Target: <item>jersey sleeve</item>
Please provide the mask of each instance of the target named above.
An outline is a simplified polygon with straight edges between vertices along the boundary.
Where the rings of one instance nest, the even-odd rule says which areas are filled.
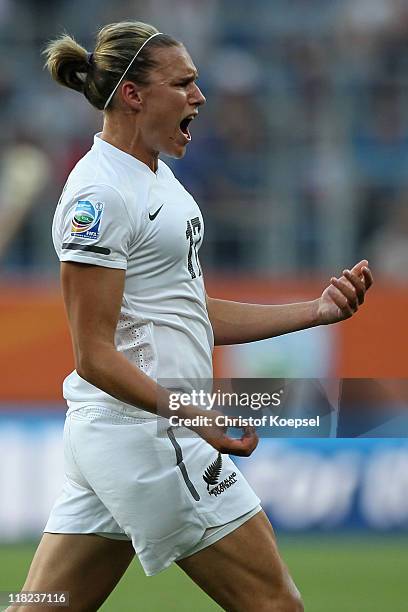
[[[74,197],[62,197],[60,214],[56,216],[56,221],[60,227],[55,228],[59,237],[57,251],[61,262],[72,261],[119,269],[127,269],[128,252],[136,231],[135,225],[130,216],[123,198],[117,190],[107,185],[100,185],[81,190],[80,194]]]

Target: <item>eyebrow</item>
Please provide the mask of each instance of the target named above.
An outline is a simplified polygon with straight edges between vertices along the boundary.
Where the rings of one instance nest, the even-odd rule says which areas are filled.
[[[197,79],[199,75],[198,70],[196,69],[185,75],[183,75],[178,77],[179,80],[190,80]]]

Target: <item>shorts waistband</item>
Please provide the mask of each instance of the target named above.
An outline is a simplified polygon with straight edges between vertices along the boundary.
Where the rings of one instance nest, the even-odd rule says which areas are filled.
[[[66,400],[68,408],[67,412],[67,416],[76,411],[85,408],[97,408],[111,410],[123,415],[136,418],[149,420],[157,418],[155,414],[146,411],[122,402],[90,401],[77,402],[77,401]]]

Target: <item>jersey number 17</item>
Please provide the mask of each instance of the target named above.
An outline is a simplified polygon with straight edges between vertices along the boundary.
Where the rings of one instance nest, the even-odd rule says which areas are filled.
[[[200,236],[201,227],[201,223],[199,217],[196,217],[192,219],[187,221],[186,238],[189,242],[189,248],[187,261],[188,269],[192,279],[202,275],[201,268],[199,262],[198,256],[197,247],[201,240],[201,234]],[[193,260],[193,250],[194,254],[195,264],[196,270],[194,269]]]

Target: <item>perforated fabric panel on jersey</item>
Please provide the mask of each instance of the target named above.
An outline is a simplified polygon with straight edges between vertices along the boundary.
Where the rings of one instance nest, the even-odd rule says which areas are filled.
[[[121,314],[118,322],[115,339],[117,349],[121,352],[144,373],[153,378],[157,378],[157,359],[152,332],[152,323],[139,323],[131,316],[127,314]]]

